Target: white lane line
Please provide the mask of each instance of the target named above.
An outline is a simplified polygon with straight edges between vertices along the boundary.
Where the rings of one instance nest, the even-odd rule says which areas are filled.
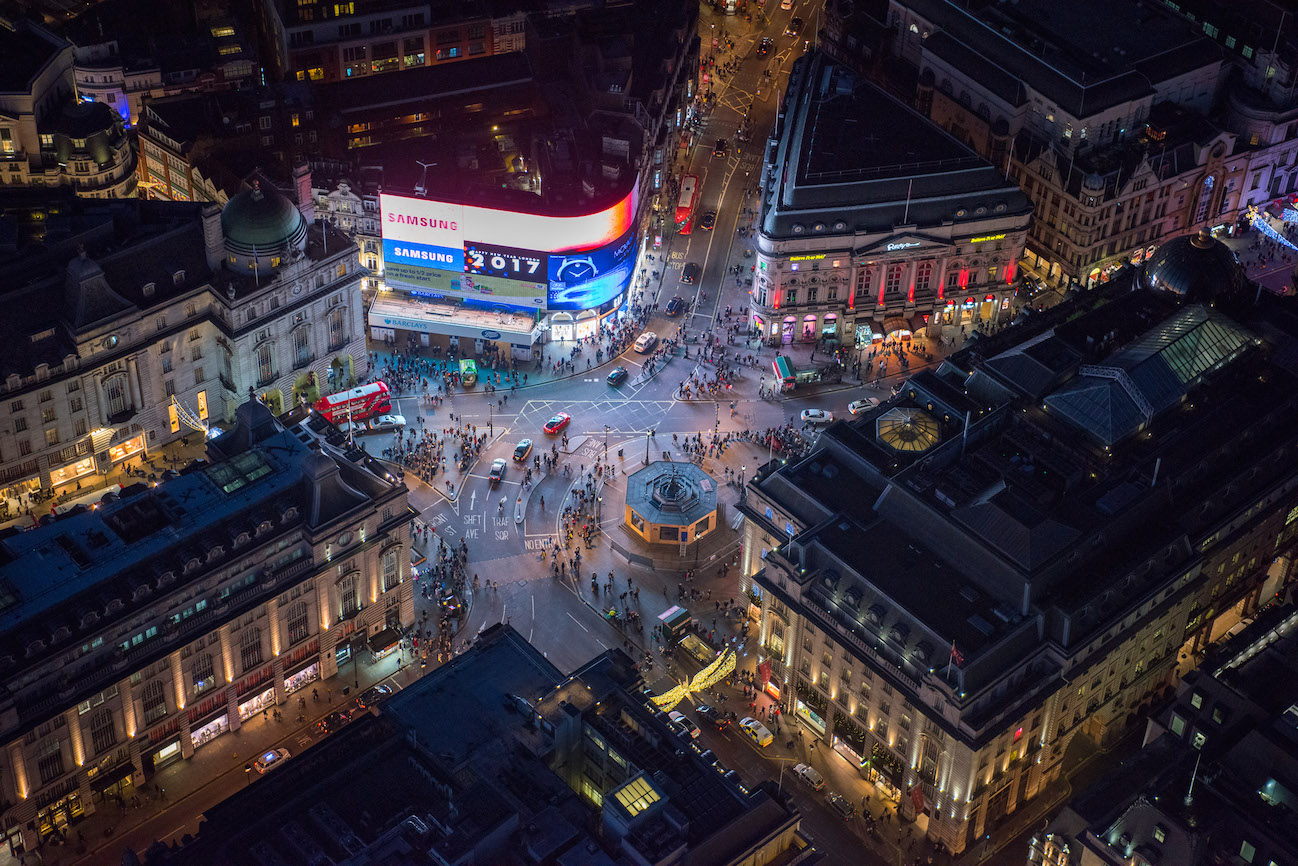
[[[567,615],[585,631],[589,632],[588,628],[578,620],[569,612]]]

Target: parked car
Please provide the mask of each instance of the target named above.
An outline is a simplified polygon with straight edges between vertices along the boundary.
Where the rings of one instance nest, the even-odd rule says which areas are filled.
[[[379,432],[402,429],[406,426],[406,420],[403,415],[395,414],[387,414],[376,417],[370,424],[371,431]]]
[[[377,705],[380,701],[389,696],[393,693],[393,686],[386,684],[378,684],[361,693],[356,700],[358,707],[364,709]]]
[[[648,353],[656,345],[658,338],[654,332],[646,331],[639,336],[635,342],[634,347],[636,351],[642,354]]]
[[[672,711],[669,715],[672,721],[684,728],[692,740],[699,736],[699,730],[698,726],[682,713],[678,711]]]
[[[765,57],[770,51],[773,46],[773,40],[768,37],[764,37],[760,42],[757,51],[757,57]]]
[[[876,398],[871,397],[867,397],[850,402],[847,407],[850,414],[855,415],[862,413],[878,406],[880,401]]]
[[[669,300],[665,308],[666,315],[674,317],[682,313],[685,307],[685,301],[681,296],[676,295]]]
[[[767,747],[774,739],[771,733],[762,723],[755,719],[750,717],[745,717],[739,723],[740,727],[752,741],[760,747]]]
[[[823,776],[816,770],[812,767],[804,763],[798,763],[793,768],[793,773],[801,780],[815,791],[821,791],[825,786],[825,782]]]
[[[780,8],[786,11],[792,9],[793,5],[793,0],[782,0]]]
[[[559,412],[546,422],[543,428],[544,433],[553,435],[560,432],[568,426],[571,420],[571,416],[565,412]]]
[[[707,721],[719,731],[722,731],[729,727],[730,721],[722,712],[711,706],[705,705],[700,705],[697,709],[698,715]]]
[[[489,473],[489,484],[493,486],[501,482],[506,471],[507,463],[505,459],[501,458],[496,458],[492,464]]]
[[[712,230],[714,227],[717,215],[715,211],[706,211],[701,217],[699,223],[700,228],[704,230]]]
[[[830,807],[845,820],[849,820],[855,816],[857,812],[855,805],[844,796],[835,792],[830,792],[827,797]]]
[[[628,378],[628,372],[626,368],[622,366],[617,366],[608,375],[606,379],[608,385],[613,386],[619,385]]]
[[[681,282],[691,284],[695,283],[700,275],[701,267],[696,263],[691,262],[686,264],[682,272]]]
[[[800,417],[803,424],[824,425],[831,423],[834,419],[832,413],[826,410],[818,409],[807,409],[802,411]]]
[[[253,764],[254,767],[259,774],[264,774],[281,766],[291,756],[289,752],[286,748],[276,748],[262,754]]]
[[[522,462],[526,460],[532,451],[533,445],[532,441],[528,438],[524,438],[519,441],[516,446],[513,453],[513,458],[515,462]]]
[[[728,153],[728,140],[724,138],[720,138],[716,142],[714,149],[714,157],[725,157]]]

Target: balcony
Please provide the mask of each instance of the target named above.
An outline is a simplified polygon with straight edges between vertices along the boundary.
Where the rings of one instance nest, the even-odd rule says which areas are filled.
[[[277,372],[267,376],[259,378],[257,384],[258,389],[268,387],[278,380],[281,375]]]
[[[296,371],[307,367],[316,361],[316,356],[312,355],[306,355],[298,358],[292,369]]]

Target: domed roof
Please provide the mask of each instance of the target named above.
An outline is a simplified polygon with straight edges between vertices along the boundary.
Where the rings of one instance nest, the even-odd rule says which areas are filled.
[[[306,221],[293,202],[273,188],[263,189],[259,182],[254,182],[253,188],[242,192],[230,199],[222,211],[221,222],[227,246],[231,251],[247,255],[265,254],[291,246],[300,246],[306,235]]]
[[[1141,285],[1149,290],[1173,294],[1190,303],[1209,303],[1217,296],[1238,291],[1243,287],[1245,280],[1244,270],[1228,247],[1204,230],[1195,235],[1187,235],[1173,239],[1162,246],[1145,261],[1140,276]]]

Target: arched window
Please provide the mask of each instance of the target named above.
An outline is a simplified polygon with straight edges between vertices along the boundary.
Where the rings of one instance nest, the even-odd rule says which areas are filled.
[[[111,709],[104,707],[96,711],[92,716],[89,723],[92,744],[93,754],[99,754],[113,747],[118,742],[114,727],[113,714]]]
[[[916,291],[926,291],[930,288],[933,266],[933,262],[920,262],[917,266],[915,284]]]
[[[196,656],[193,663],[192,674],[195,698],[216,685],[213,656],[209,653],[203,653]]]
[[[289,606],[286,613],[286,621],[290,646],[296,644],[309,636],[308,608],[304,601],[298,600]]]
[[[1195,221],[1197,223],[1202,221],[1207,218],[1211,202],[1214,183],[1214,177],[1210,175],[1204,179],[1201,191]]]
[[[164,685],[160,679],[153,679],[146,684],[142,691],[142,703],[144,712],[145,724],[150,725],[167,714],[167,710]]]
[[[244,629],[240,639],[240,651],[242,668],[245,673],[258,665],[262,664],[263,656],[260,627],[249,626]]]

